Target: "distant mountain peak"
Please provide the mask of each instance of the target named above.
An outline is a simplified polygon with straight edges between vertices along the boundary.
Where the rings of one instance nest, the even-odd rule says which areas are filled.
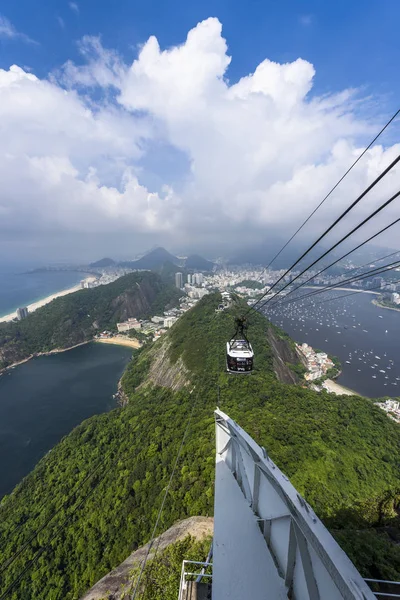
[[[116,265],[116,263],[113,259],[109,258],[105,257],[107,258],[103,258],[93,263],[90,263],[89,266],[92,267],[107,267]]]
[[[142,257],[142,258],[155,257],[160,257],[160,256],[169,260],[178,260],[176,256],[173,255],[163,247],[159,246],[151,250]]]
[[[174,265],[180,268],[185,268],[190,270],[203,271],[210,271],[214,268],[214,263],[197,254],[193,254],[184,259],[183,259],[172,254],[163,247],[159,246],[152,249],[138,259],[133,261],[127,261],[120,263],[123,266],[127,266],[134,269],[140,269],[159,270],[167,263]]]
[[[214,268],[214,263],[208,260],[197,254],[189,255],[185,261],[185,269],[192,269],[200,271],[210,271]]]
[[[161,268],[167,261],[174,264],[179,264],[179,259],[175,256],[162,247],[156,247],[148,252],[138,260],[125,262],[121,263],[122,266],[128,266],[134,269],[149,269],[149,270]]]

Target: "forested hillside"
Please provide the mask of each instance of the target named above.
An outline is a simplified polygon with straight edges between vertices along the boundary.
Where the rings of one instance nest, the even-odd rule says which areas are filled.
[[[75,599],[149,538],[189,414],[193,408],[193,418],[170,494],[167,498],[158,534],[177,520],[193,515],[213,515],[214,427],[213,410],[217,404],[262,445],[336,535],[363,574],[391,579],[400,577],[400,549],[388,540],[398,529],[397,511],[399,499],[400,428],[370,401],[356,396],[337,397],[278,382],[273,371],[273,353],[267,341],[268,323],[263,316],[252,313],[249,334],[256,355],[255,372],[251,377],[229,376],[224,371],[224,346],[233,332],[233,311],[214,312],[221,298],[216,294],[205,297],[194,309],[185,314],[162,339],[136,353],[123,378],[123,387],[130,400],[127,406],[90,419],[79,426],[42,460],[34,471],[0,504],[0,564],[15,558],[3,574],[0,591],[4,592],[28,564],[28,568],[8,597],[15,599]],[[186,370],[186,384],[176,391],[162,385],[153,386],[147,376],[159,351],[167,351],[170,364],[182,363]],[[14,554],[30,540],[29,546],[19,554]]]
[[[45,352],[57,348],[66,348],[91,339],[98,332],[108,328],[114,328],[117,322],[130,317],[143,318],[164,310],[168,307],[176,305],[181,293],[177,288],[164,282],[157,274],[150,272],[139,272],[126,275],[109,284],[91,289],[86,289],[58,298],[31,314],[25,320],[15,323],[0,323],[0,368],[39,352]]]

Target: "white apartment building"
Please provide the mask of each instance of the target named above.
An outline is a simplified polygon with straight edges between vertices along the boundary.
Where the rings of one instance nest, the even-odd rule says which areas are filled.
[[[130,318],[126,321],[117,323],[117,326],[118,332],[126,332],[133,329],[137,330],[141,329],[141,325],[137,320],[133,318]]]
[[[177,317],[167,317],[164,321],[164,327],[169,328],[177,321]]]
[[[391,301],[396,304],[400,304],[400,294],[398,293],[392,293],[391,296]]]

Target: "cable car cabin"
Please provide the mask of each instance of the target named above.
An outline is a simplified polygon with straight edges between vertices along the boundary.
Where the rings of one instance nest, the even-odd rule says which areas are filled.
[[[247,340],[241,339],[233,339],[229,342],[227,342],[227,354],[226,358],[227,364],[227,372],[235,374],[240,373],[244,373],[248,374],[252,372],[253,368],[253,363],[254,353],[251,345]]]

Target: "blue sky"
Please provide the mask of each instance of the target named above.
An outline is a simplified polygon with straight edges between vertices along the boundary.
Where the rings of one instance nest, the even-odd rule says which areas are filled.
[[[314,91],[318,93],[330,92],[334,89],[365,86],[367,90],[387,96],[393,103],[400,90],[398,71],[400,59],[400,45],[398,41],[398,25],[400,21],[400,3],[396,0],[357,0],[313,1],[285,0],[251,0],[244,2],[221,0],[195,2],[178,0],[137,2],[129,0],[85,0],[75,3],[79,10],[72,10],[68,2],[47,0],[2,0],[1,11],[17,29],[39,43],[35,45],[26,44],[20,39],[0,41],[0,66],[7,69],[13,62],[31,67],[38,76],[42,77],[69,59],[80,60],[75,43],[84,35],[101,35],[104,47],[116,48],[129,62],[136,56],[138,46],[144,43],[150,35],[156,35],[162,48],[183,43],[188,30],[207,17],[217,16],[223,25],[223,33],[234,58],[227,73],[232,82],[249,72],[266,57],[279,62],[288,62],[301,57],[313,63],[317,72]]]
[[[0,9],[0,142],[0,213],[3,217],[0,226],[5,251],[65,257],[70,252],[94,258],[100,254],[128,254],[160,242],[182,252],[190,244],[195,251],[219,252],[221,246],[234,247],[239,233],[244,243],[265,239],[271,229],[285,240],[332,186],[387,119],[399,108],[400,82],[398,75],[400,3],[396,0],[374,1],[228,1],[100,1],[3,0]],[[396,121],[303,232],[309,237],[326,225],[398,152],[400,120]],[[361,217],[379,200],[379,192],[359,208]],[[390,191],[397,179],[391,178],[385,189]],[[394,236],[384,242],[393,245]]]

